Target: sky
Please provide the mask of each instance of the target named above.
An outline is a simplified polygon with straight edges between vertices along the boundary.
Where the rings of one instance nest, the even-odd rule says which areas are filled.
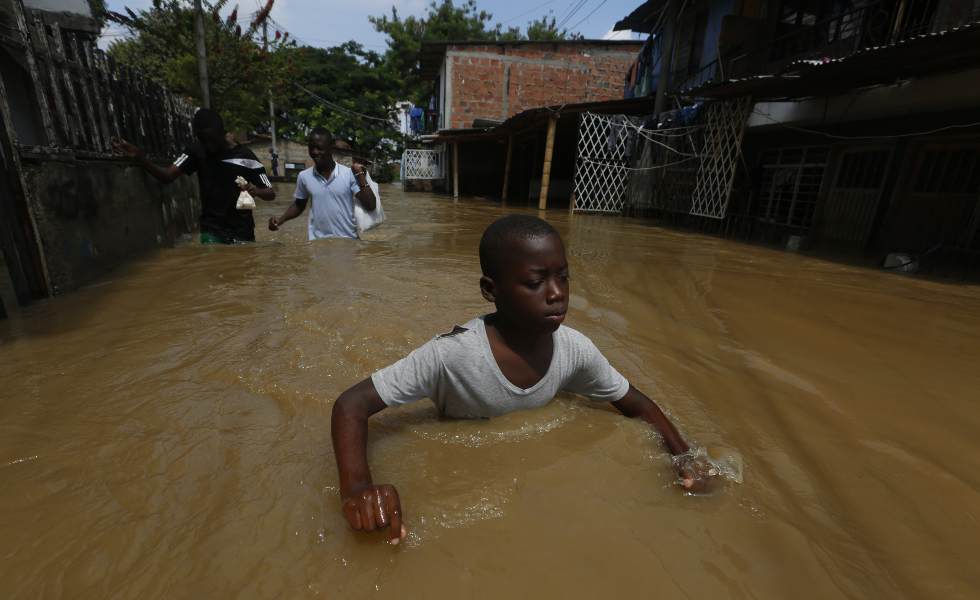
[[[359,42],[368,49],[382,52],[386,47],[385,36],[375,31],[367,17],[389,14],[394,5],[400,16],[423,15],[430,0],[359,0],[339,2],[335,0],[277,0],[271,14],[273,20],[301,43],[316,46],[333,46],[352,39]],[[477,0],[478,8],[493,14],[493,24],[500,23],[505,27],[518,26],[524,29],[528,21],[544,15],[555,16],[560,24],[565,19],[564,28],[583,34],[587,38],[603,38],[615,23],[641,4],[641,0]],[[135,10],[148,8],[152,0],[107,0],[109,10],[120,12],[126,7]],[[123,35],[124,30],[117,25],[110,24],[104,32],[99,46],[105,47],[113,40]],[[260,0],[239,0],[240,21],[259,7]],[[236,4],[232,0],[222,14],[229,14]]]

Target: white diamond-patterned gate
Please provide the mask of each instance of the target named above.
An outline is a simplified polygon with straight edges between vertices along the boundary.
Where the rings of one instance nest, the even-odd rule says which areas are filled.
[[[575,177],[573,210],[579,212],[604,212],[617,213],[622,211],[629,171],[628,165],[629,155],[635,135],[635,126],[623,115],[602,115],[585,112],[581,116]]]
[[[747,118],[753,104],[748,96],[731,101],[711,103],[705,107],[706,119],[705,142],[695,188],[692,198],[690,214],[719,219],[725,218],[741,150],[741,144]]]
[[[444,154],[442,150],[436,149],[406,149],[402,156],[402,178],[407,179],[443,179]]]
[[[582,113],[575,178],[573,211],[622,213],[631,176],[635,171],[654,172],[686,161],[678,159],[677,153],[661,153],[660,162],[638,168],[630,167],[631,154],[637,146],[636,137],[642,129],[626,115],[604,115]],[[697,166],[696,182],[690,199],[689,214],[718,219],[725,218],[740,154],[745,125],[752,103],[748,96],[731,101],[706,104],[694,127],[703,130],[703,147],[695,149],[698,156],[691,156]],[[657,143],[646,138],[656,130],[642,136],[645,144]]]

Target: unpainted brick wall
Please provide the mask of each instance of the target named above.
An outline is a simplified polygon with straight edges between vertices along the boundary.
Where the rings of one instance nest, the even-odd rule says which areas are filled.
[[[623,97],[625,75],[640,49],[641,43],[635,45],[593,46],[579,44],[455,46],[447,47],[447,60],[451,62],[452,103],[449,128],[471,128],[475,118],[502,120],[528,109],[545,106],[618,99]]]

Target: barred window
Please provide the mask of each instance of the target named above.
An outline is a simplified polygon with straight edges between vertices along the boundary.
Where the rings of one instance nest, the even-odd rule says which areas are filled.
[[[768,150],[762,156],[762,177],[757,214],[761,220],[802,229],[809,229],[812,223],[817,201],[825,170],[829,151],[828,147],[791,147]]]

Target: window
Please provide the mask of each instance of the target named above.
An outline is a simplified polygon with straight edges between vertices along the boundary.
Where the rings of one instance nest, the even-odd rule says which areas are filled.
[[[980,152],[977,148],[952,147],[946,148],[929,149],[923,152],[919,169],[913,187],[913,192],[932,194],[964,194],[975,195],[980,193]]]
[[[812,224],[815,209],[826,166],[828,154],[828,147],[794,147],[770,150],[764,153],[762,159],[762,176],[757,215],[762,220],[799,229],[809,229]]]

